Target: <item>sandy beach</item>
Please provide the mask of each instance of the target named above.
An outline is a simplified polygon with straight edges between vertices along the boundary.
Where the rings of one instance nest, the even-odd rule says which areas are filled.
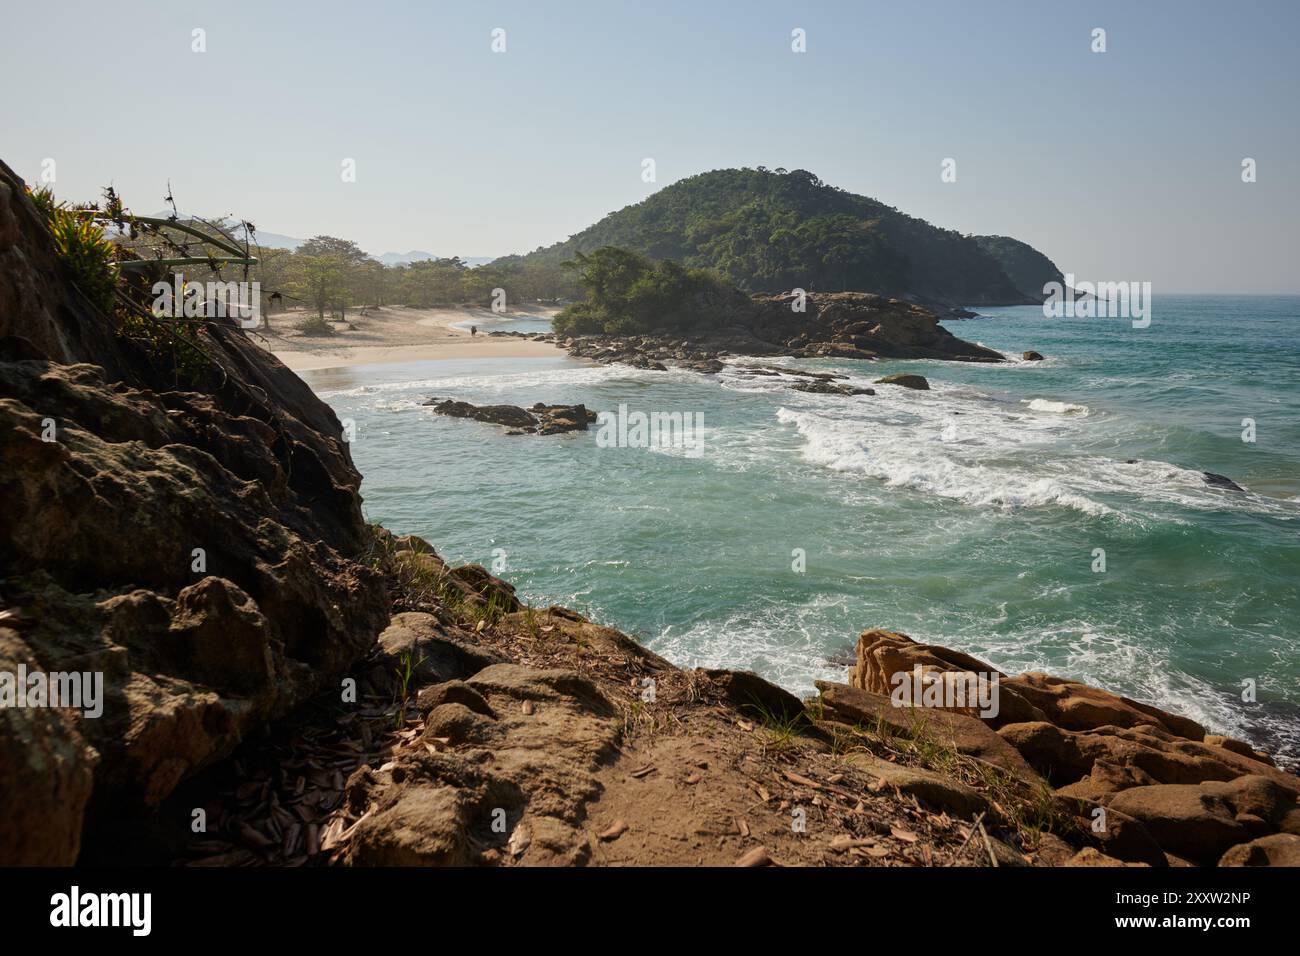
[[[394,306],[352,313],[346,323],[335,323],[336,334],[322,336],[304,335],[294,327],[306,316],[301,312],[287,312],[269,316],[261,333],[267,348],[291,370],[304,371],[368,364],[447,359],[550,356],[559,352],[552,344],[511,337],[486,335],[486,331],[503,318],[549,319],[557,310],[550,308],[516,308],[503,317],[486,309],[463,306],[423,309]],[[474,323],[480,328],[478,336],[452,325]]]

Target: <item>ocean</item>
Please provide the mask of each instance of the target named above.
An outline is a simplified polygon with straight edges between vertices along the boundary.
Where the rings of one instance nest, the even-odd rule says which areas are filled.
[[[859,631],[879,626],[973,654],[1010,673],[1039,670],[1088,682],[1194,718],[1216,731],[1250,740],[1291,764],[1300,758],[1300,297],[1156,296],[1148,329],[1123,319],[1045,318],[1040,307],[983,309],[981,318],[945,323],[955,334],[1014,355],[1033,348],[1047,360],[991,365],[922,361],[775,360],[776,364],[847,374],[856,386],[900,370],[927,376],[930,392],[877,385],[875,396],[802,394],[778,378],[591,366],[566,357],[409,363],[303,373],[314,389],[357,429],[353,446],[369,520],[428,539],[447,560],[493,567],[531,603],[567,605],[627,632],[679,665],[746,668],[801,694],[818,678],[841,679]],[[448,396],[477,403],[584,403],[593,410],[698,414],[704,426],[701,447],[608,447],[595,433],[514,437],[493,426],[436,416],[420,402]],[[1207,485],[1204,471],[1227,475],[1245,492]]]

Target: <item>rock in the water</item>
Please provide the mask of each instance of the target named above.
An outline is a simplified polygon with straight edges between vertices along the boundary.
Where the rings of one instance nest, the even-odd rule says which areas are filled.
[[[875,390],[870,388],[842,385],[821,381],[812,381],[810,382],[798,382],[790,385],[791,390],[819,394],[831,394],[851,396],[856,395],[875,395]]]
[[[1022,352],[1022,359],[1026,361],[1043,361],[1044,357],[1041,353],[1031,350]]]
[[[506,404],[481,406],[455,400],[434,398],[421,403],[439,414],[504,426],[510,429],[509,435],[533,434],[546,435],[572,431],[586,431],[589,425],[597,420],[597,415],[582,404],[568,406],[537,403],[529,409]]]
[[[467,402],[448,399],[431,399],[421,404],[429,406],[438,414],[505,426],[531,432],[537,428],[537,418],[521,407],[503,404],[499,405],[476,406]]]
[[[1203,472],[1203,479],[1208,485],[1234,491],[1244,491],[1244,489],[1231,479],[1223,475],[1209,472]]]
[[[929,382],[924,376],[905,373],[895,373],[876,380],[876,384],[890,384],[916,390],[930,390]]]
[[[662,369],[669,360],[686,369],[712,375],[725,367],[719,359],[725,355],[818,357],[866,361],[886,358],[994,362],[1006,360],[999,352],[959,339],[941,325],[935,313],[918,304],[867,293],[811,293],[799,301],[791,295],[760,295],[738,300],[730,314],[720,315],[716,327],[634,335],[586,335],[558,338],[557,343],[574,355],[605,363],[621,363],[640,368]],[[750,374],[770,374],[767,370]]]

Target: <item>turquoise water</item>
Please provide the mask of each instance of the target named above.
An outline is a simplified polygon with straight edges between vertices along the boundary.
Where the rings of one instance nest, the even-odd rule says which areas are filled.
[[[987,310],[987,317],[948,325],[956,334],[1014,354],[1036,348],[1048,361],[990,366],[935,362],[780,361],[848,373],[861,385],[892,371],[920,372],[932,381],[929,393],[880,386],[876,396],[824,396],[795,392],[776,379],[589,366],[570,359],[460,360],[321,371],[305,377],[358,431],[354,447],[369,519],[428,538],[448,559],[497,565],[531,602],[567,604],[634,635],[679,664],[748,668],[801,693],[818,677],[839,678],[858,631],[879,625],[974,654],[1011,673],[1034,668],[1094,683],[1182,713],[1295,759],[1300,746],[1300,297],[1157,297],[1147,330],[1120,319],[1048,319],[1032,307]],[[482,403],[584,402],[592,409],[701,413],[705,427],[704,450],[600,447],[594,433],[514,438],[491,426],[437,417],[418,403],[435,395]],[[1207,486],[1201,470],[1227,474],[1247,490],[1242,494]],[[1242,442],[1243,418],[1255,420],[1256,442]],[[1256,682],[1257,703],[1240,699],[1246,680]],[[1105,549],[1106,571],[1094,572],[1094,549]],[[796,548],[807,555],[803,573],[792,570]]]

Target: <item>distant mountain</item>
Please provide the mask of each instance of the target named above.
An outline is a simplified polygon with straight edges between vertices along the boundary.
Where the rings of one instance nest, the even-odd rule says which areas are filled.
[[[286,249],[297,249],[306,240],[281,234],[258,230],[255,234],[257,243],[265,248]],[[385,265],[404,265],[419,261],[446,258],[420,250],[414,250],[403,253],[387,252],[374,258]],[[461,257],[462,261],[471,266],[483,265],[494,261],[495,257]],[[243,238],[243,226],[233,229],[236,238]],[[169,213],[154,214],[164,219]]]
[[[264,248],[287,249],[292,250],[302,245],[304,240],[284,235],[257,230],[255,234],[256,242]],[[243,238],[242,226],[234,231],[236,238]]]
[[[1064,275],[1048,257],[1024,242],[1006,236],[974,236],[974,241],[998,261],[1004,271],[1020,291],[1028,297],[1042,300],[1044,284],[1051,282],[1065,283]]]
[[[690,267],[714,268],[746,291],[775,293],[798,287],[813,291],[863,291],[956,304],[979,305],[1019,304],[1042,301],[1041,283],[1032,282],[1050,261],[1022,242],[1010,247],[998,242],[985,246],[975,238],[934,226],[875,200],[825,184],[811,172],[743,168],[712,171],[684,179],[606,217],[567,240],[518,258],[525,262],[558,263],[604,246],[619,246],[659,259],[672,259]],[[1002,263],[1004,259],[1020,278],[1012,279]]]

